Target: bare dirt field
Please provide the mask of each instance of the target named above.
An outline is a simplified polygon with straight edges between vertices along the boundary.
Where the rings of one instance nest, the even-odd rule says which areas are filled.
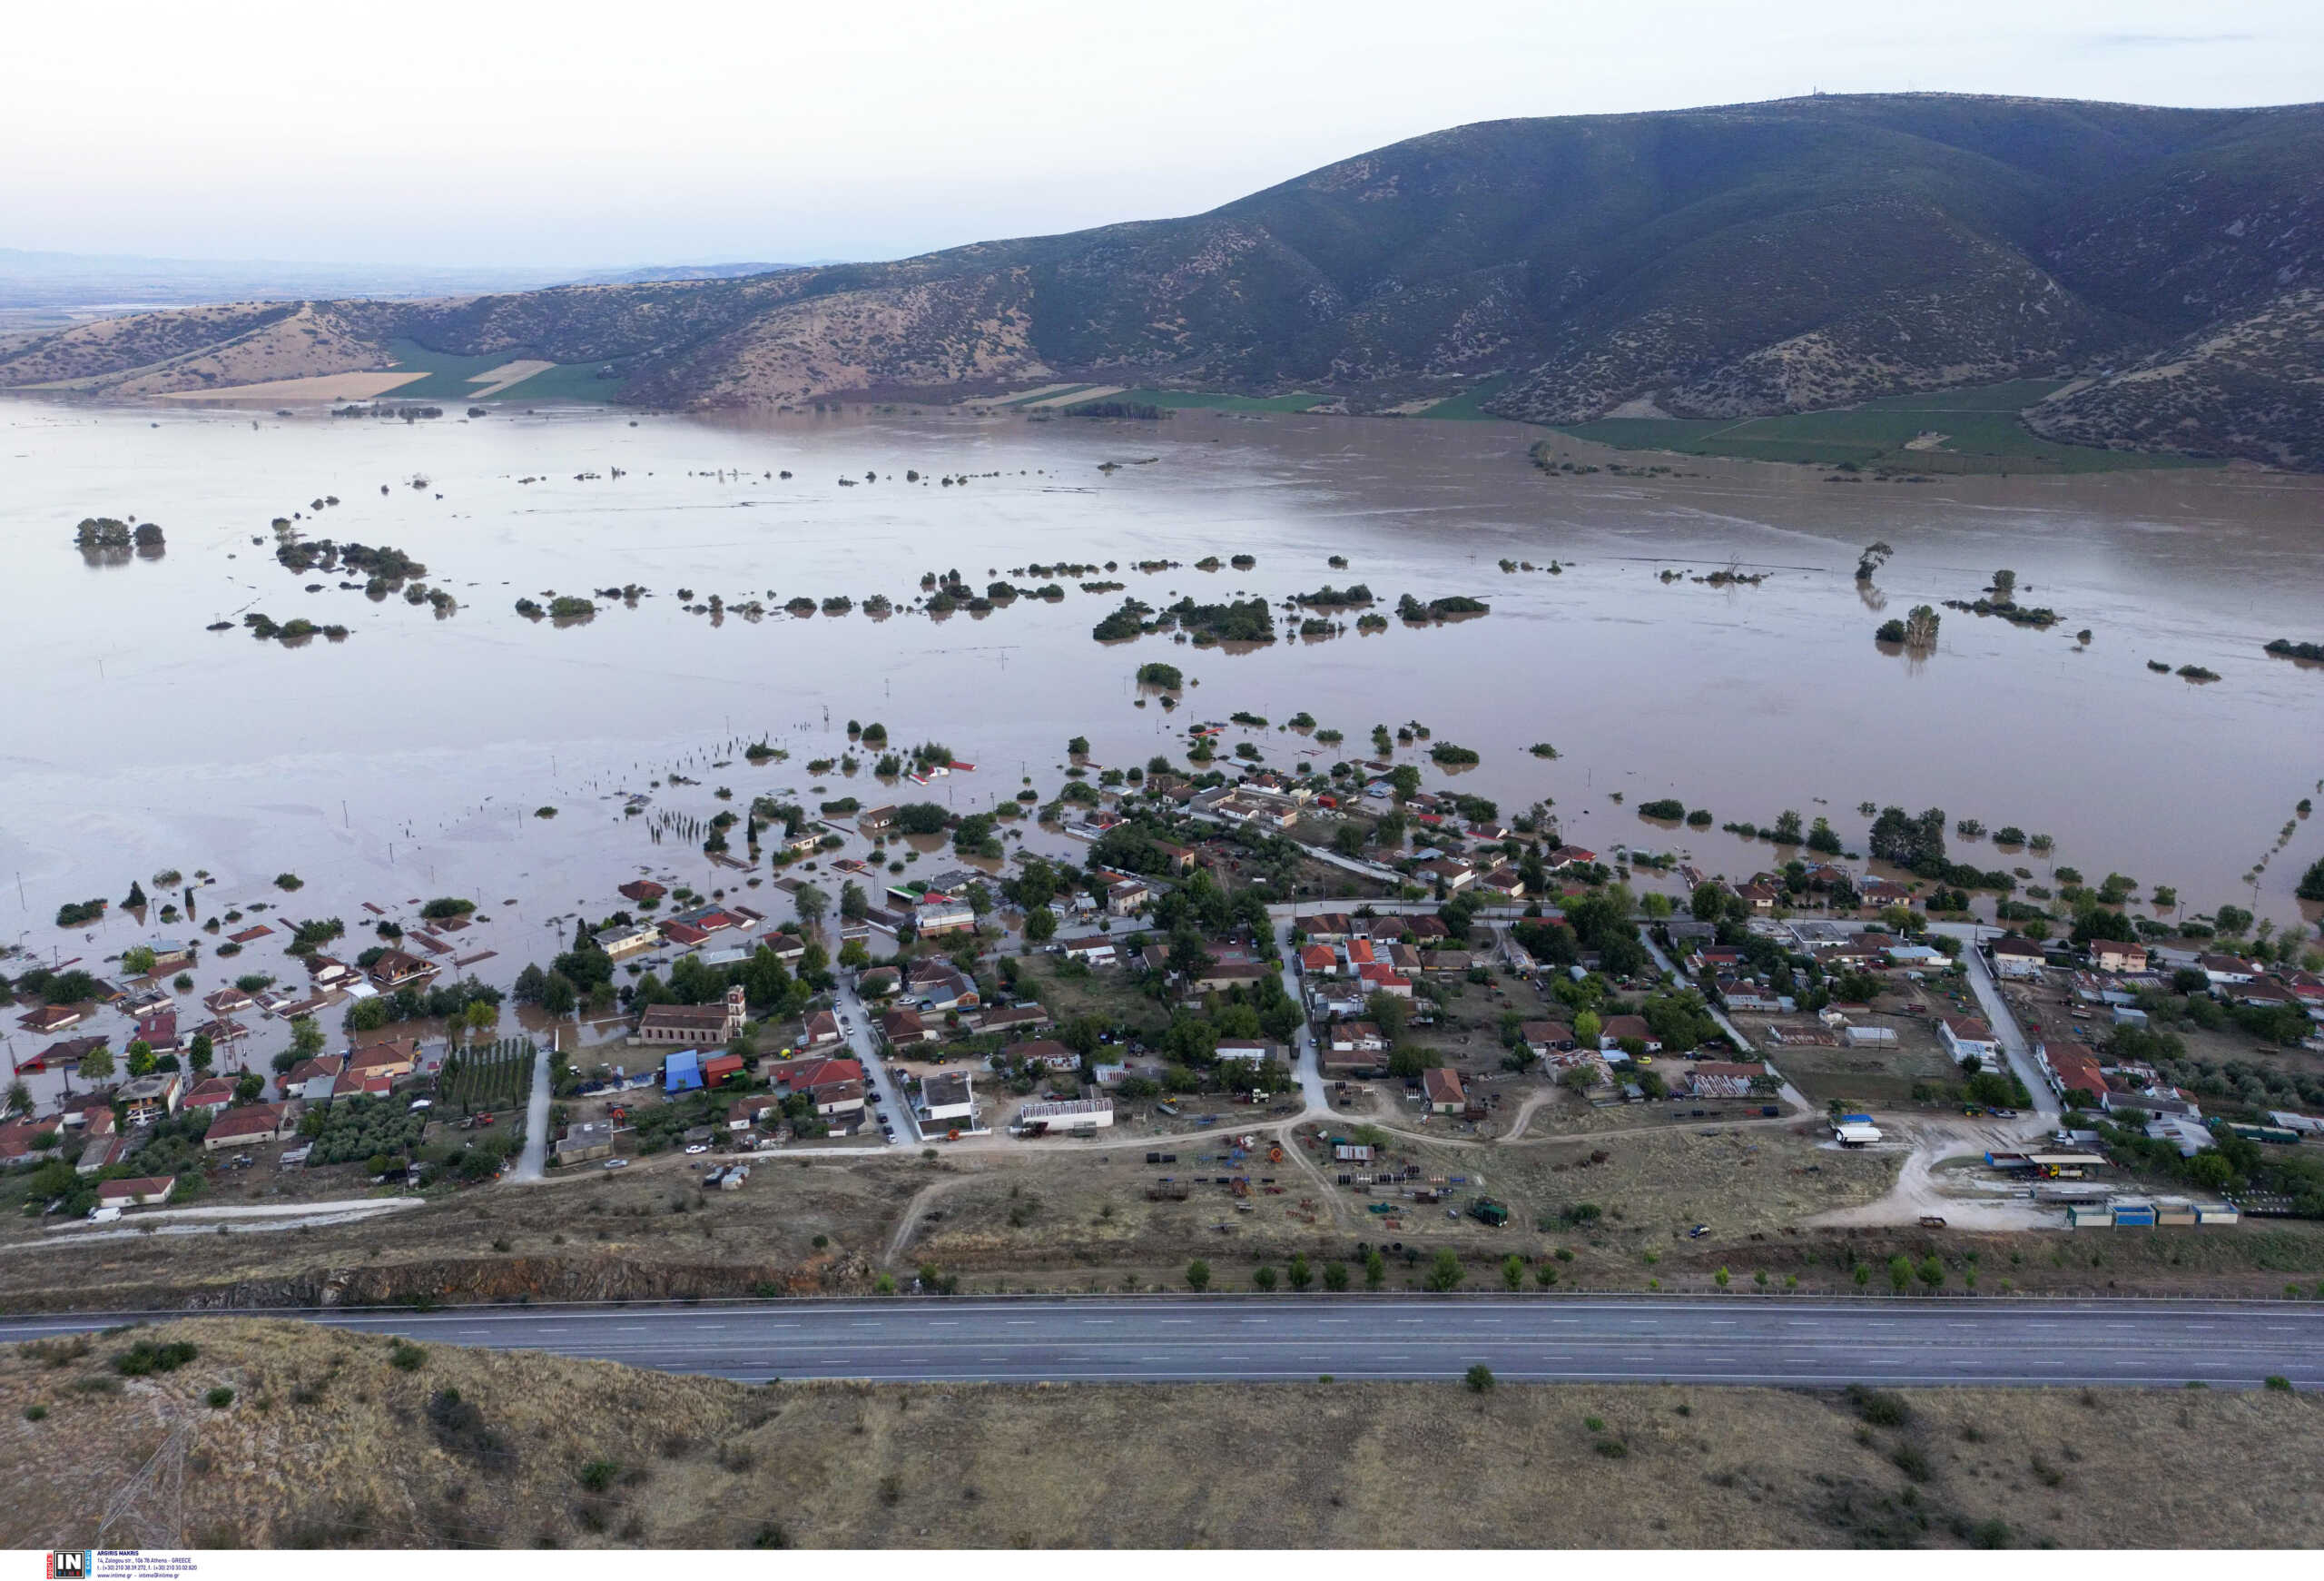
[[[1775,1066],[1816,1108],[1836,1100],[1846,1107],[1892,1109],[1915,1107],[1915,1092],[1957,1086],[1959,1070],[1926,1027],[1903,1024],[1893,1019],[1886,1023],[1899,1028],[1900,1044],[1889,1049],[1760,1044]]]
[[[184,1423],[183,1535],[195,1546],[2311,1546],[2324,1540],[2311,1469],[2324,1455],[2324,1403],[2280,1392],[1914,1390],[1862,1402],[1836,1392],[1632,1387],[1417,1384],[1097,1387],[745,1385],[544,1356],[425,1347],[280,1322],[199,1319],[0,1356],[0,1464],[12,1491],[0,1535],[11,1548],[84,1544],[110,1497]],[[194,1348],[176,1369],[125,1378],[110,1363],[139,1340]],[[2262,1444],[2267,1454],[2225,1455],[2221,1446]]]
[[[470,379],[470,399],[484,400],[557,365],[552,361],[539,359],[518,359],[497,366]]]

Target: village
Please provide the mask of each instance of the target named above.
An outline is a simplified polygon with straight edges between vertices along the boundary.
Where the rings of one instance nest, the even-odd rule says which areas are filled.
[[[2146,943],[2093,892],[2061,940],[1957,914],[1942,883],[1803,859],[1728,881],[1627,845],[1605,855],[1561,841],[1553,815],[1420,788],[1416,771],[1381,760],[1230,776],[1207,764],[1216,726],[1192,730],[1193,768],[1099,769],[1079,750],[1059,796],[965,815],[923,801],[809,814],[770,798],[711,827],[704,851],[734,886],[702,893],[665,865],[556,924],[556,951],[496,989],[468,970],[508,945],[489,913],[459,897],[357,905],[376,944],[252,901],[195,922],[199,884],[106,967],[13,965],[17,1027],[49,1042],[15,1064],[0,1162],[44,1237],[112,1233],[116,1220],[233,1211],[252,1233],[355,1202],[412,1204],[632,1171],[782,1215],[771,1162],[937,1159],[1001,1173],[1069,1156],[1137,1167],[1136,1215],[1202,1235],[1310,1239],[1315,1257],[1517,1257],[1555,1273],[1539,1236],[1601,1228],[1571,1173],[1650,1167],[1630,1188],[1667,1220],[1653,1232],[1699,1243],[1820,1224],[2018,1230],[2217,1226],[2324,1213],[2324,985],[2292,938],[2241,954],[2197,938]],[[1781,1157],[1809,1194],[1771,1200],[1730,1176],[1758,1157]],[[281,975],[236,970],[270,940],[288,947]],[[1006,847],[1019,820],[1046,833],[1048,855]],[[918,758],[915,785],[972,768]]]

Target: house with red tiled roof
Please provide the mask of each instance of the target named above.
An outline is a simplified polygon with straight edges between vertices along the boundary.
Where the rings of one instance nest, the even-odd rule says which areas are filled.
[[[203,1138],[203,1149],[209,1151],[278,1140],[292,1135],[296,1126],[296,1106],[286,1102],[231,1108],[213,1118]]]
[[[278,1090],[287,1097],[295,1096],[326,1103],[333,1094],[337,1082],[347,1068],[344,1057],[337,1055],[320,1055],[299,1062],[278,1080]]]
[[[52,1117],[39,1120],[21,1120],[0,1125],[0,1165],[27,1162],[48,1154],[61,1135],[62,1126],[57,1119]]]
[[[251,995],[238,987],[228,985],[205,996],[202,1003],[215,1016],[226,1016],[248,1008],[252,1003]]]
[[[103,1182],[98,1187],[98,1204],[100,1208],[120,1209],[132,1206],[160,1205],[168,1201],[174,1188],[175,1176],[120,1179]]]
[[[224,1076],[212,1076],[202,1079],[189,1092],[182,1102],[182,1109],[188,1112],[197,1111],[212,1115],[231,1105],[235,1082]]]
[[[78,1024],[86,1018],[88,1012],[78,1005],[43,1005],[18,1018],[19,1026],[34,1033],[46,1034],[61,1031]]]
[[[1465,1109],[1467,1101],[1464,1088],[1458,1072],[1448,1068],[1431,1068],[1423,1072],[1423,1085],[1426,1106],[1433,1113],[1457,1113]]]
[[[1521,899],[1525,892],[1524,879],[1516,869],[1502,863],[1477,878],[1477,887],[1504,900]]]
[[[2096,1102],[2102,1103],[2109,1090],[2099,1060],[2086,1046],[2075,1042],[2064,1041],[2043,1045],[2041,1058],[2061,1094],[2070,1091],[2079,1092]]]
[[[986,1032],[1030,1031],[1051,1025],[1052,1019],[1046,1008],[1036,1003],[991,1009],[982,1012],[976,1021],[978,1031]]]
[[[364,1076],[383,1076],[394,1081],[415,1073],[422,1046],[418,1037],[391,1040],[353,1050],[347,1058],[346,1068],[349,1072]]]
[[[1563,1049],[1574,1042],[1572,1028],[1567,1023],[1545,1019],[1523,1021],[1520,1026],[1520,1037],[1529,1051],[1539,1057],[1546,1057]]]
[[[381,989],[392,989],[426,980],[437,974],[440,968],[429,961],[403,951],[391,949],[376,960],[370,968],[370,977]]]
[[[1601,1052],[1618,1049],[1624,1041],[1637,1041],[1650,1054],[1661,1052],[1662,1044],[1643,1017],[1633,1015],[1616,1015],[1604,1018],[1600,1027],[1600,1048]]]
[[[865,1072],[862,1062],[852,1058],[808,1058],[769,1063],[762,1072],[772,1085],[783,1092],[813,1093],[829,1087],[864,1082]]]
[[[905,1006],[886,1013],[880,1019],[882,1038],[892,1047],[903,1047],[938,1041],[939,1033],[927,1026],[918,1011]]]

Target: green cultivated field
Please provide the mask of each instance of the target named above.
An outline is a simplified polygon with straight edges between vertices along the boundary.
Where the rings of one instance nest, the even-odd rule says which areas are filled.
[[[1434,420],[1514,420],[1499,417],[1483,410],[1482,403],[1495,395],[1510,381],[1511,375],[1505,373],[1494,376],[1458,394],[1435,403],[1416,415],[1422,418]]]
[[[1932,473],[2072,472],[2212,465],[2188,458],[2116,451],[2051,442],[2028,430],[2017,414],[2061,386],[2055,380],[2022,380],[1984,387],[1887,398],[1854,408],[1742,420],[1614,419],[1563,427],[1560,431],[1619,449],[1667,450],[1693,455]],[[1936,449],[1905,449],[1908,442],[1930,432],[1945,436]]]
[[[391,341],[389,348],[399,368],[426,371],[426,377],[389,390],[384,400],[426,399],[453,402],[476,401],[478,387],[472,380],[520,357],[521,353],[506,351],[480,356],[463,356],[429,351],[410,341]],[[488,398],[493,402],[533,401],[537,402],[611,401],[624,380],[596,378],[598,363],[554,366]]]
[[[426,377],[390,390],[385,400],[424,399],[456,400],[470,398],[476,387],[470,380],[512,360],[510,354],[501,353],[480,356],[460,356],[429,351],[409,341],[390,341],[389,349],[399,369],[426,371]]]
[[[626,381],[626,376],[598,378],[597,370],[603,363],[559,364],[511,386],[488,399],[495,403],[562,403],[581,402],[606,403],[615,400]]]
[[[1332,400],[1329,396],[1302,391],[1276,397],[1249,397],[1226,394],[1147,389],[1128,390],[1111,399],[1145,403],[1169,409],[1208,410],[1247,412],[1300,412]]]

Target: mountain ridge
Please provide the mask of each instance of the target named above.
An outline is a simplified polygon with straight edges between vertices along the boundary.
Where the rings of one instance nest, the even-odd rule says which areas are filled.
[[[307,302],[308,322],[235,365],[293,366],[303,341],[339,361],[401,337],[435,351],[615,363],[625,400],[668,407],[779,405],[836,395],[960,396],[1051,377],[1269,394],[1315,389],[1371,411],[1503,378],[1486,409],[1527,421],[1578,423],[1644,401],[1673,415],[1738,418],[2022,377],[2086,378],[2032,420],[2049,438],[2324,468],[2324,357],[2315,293],[2324,262],[2324,105],[2197,110],[2039,99],[1910,94],[1815,97],[1700,109],[1472,123],[1362,153],[1192,216],[982,242],[889,262],[834,264],[734,278],[578,286],[423,301]],[[130,395],[217,387],[225,365],[184,326],[101,338],[79,329],[0,344],[0,386],[50,384]],[[126,361],[140,341],[186,345],[158,363]]]

